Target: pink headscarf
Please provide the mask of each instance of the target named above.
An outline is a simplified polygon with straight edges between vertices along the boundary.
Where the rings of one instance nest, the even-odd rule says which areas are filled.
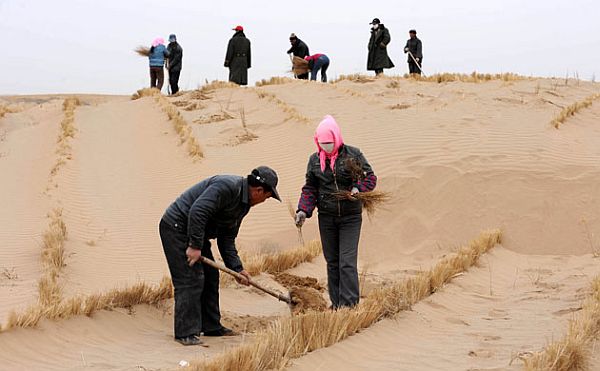
[[[157,38],[156,37],[152,43],[152,46],[155,47],[162,44],[164,45],[164,39],[160,37]]]
[[[326,115],[318,126],[315,133],[314,140],[317,146],[320,160],[321,169],[324,173],[326,165],[326,159],[330,159],[330,168],[334,171],[335,162],[338,156],[338,150],[343,144],[343,140],[341,131],[335,119],[330,115]],[[319,142],[326,143],[330,142],[334,143],[334,148],[333,152],[329,154],[324,151],[319,144]]]

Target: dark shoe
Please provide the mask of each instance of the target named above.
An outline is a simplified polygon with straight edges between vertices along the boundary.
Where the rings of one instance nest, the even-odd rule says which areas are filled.
[[[200,345],[202,345],[202,342],[197,336],[193,335],[191,336],[179,338],[175,338],[175,342],[176,341],[185,346]]]
[[[203,333],[204,336],[216,337],[229,336],[237,336],[240,334],[235,331],[225,327],[222,327],[222,328],[218,330],[208,331]]]

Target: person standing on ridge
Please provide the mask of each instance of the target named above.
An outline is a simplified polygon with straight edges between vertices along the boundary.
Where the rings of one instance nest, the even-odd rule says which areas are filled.
[[[167,66],[167,69],[169,73],[169,82],[171,89],[171,94],[176,94],[179,90],[178,83],[182,66],[183,49],[177,41],[175,33],[169,36],[169,44],[167,48],[169,54]]]
[[[150,81],[151,88],[156,88],[161,91],[164,81],[164,70],[165,60],[169,55],[167,48],[164,45],[164,39],[159,37],[154,40],[151,47],[149,51]]]
[[[371,71],[375,71],[376,75],[381,75],[384,69],[394,68],[394,65],[388,55],[387,47],[391,40],[391,37],[388,29],[382,24],[378,18],[374,18],[370,24],[371,26],[371,34],[368,46],[368,53],[367,70]]]
[[[355,306],[360,301],[357,263],[359,239],[362,223],[362,201],[355,199],[337,199],[335,193],[347,191],[352,195],[373,190],[376,186],[377,178],[365,157],[358,148],[350,146],[344,143],[339,126],[332,116],[326,115],[317,127],[314,138],[317,151],[309,157],[305,181],[298,204],[295,220],[297,226],[302,226],[307,218],[311,217],[315,209],[318,208],[318,222],[324,257],[327,263],[328,290],[333,309]]]
[[[287,52],[287,54],[291,54],[294,57],[304,58],[310,55],[309,48],[306,43],[297,37],[295,33],[292,33],[289,38],[291,44],[291,48]],[[308,72],[301,74],[296,76],[296,78],[301,79],[308,79]]]
[[[421,74],[422,61],[423,57],[422,52],[422,44],[421,40],[417,36],[417,31],[413,29],[408,32],[410,37],[407,41],[406,45],[404,49],[404,53],[410,53],[408,56],[409,74]]]
[[[224,66],[229,68],[229,81],[241,85],[248,85],[248,69],[251,68],[251,44],[249,39],[247,39],[244,33],[244,29],[240,24],[233,29],[235,32],[233,36],[229,41],[225,59]]]

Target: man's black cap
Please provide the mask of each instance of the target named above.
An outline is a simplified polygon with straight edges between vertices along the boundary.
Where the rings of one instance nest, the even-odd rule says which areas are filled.
[[[415,34],[416,35],[417,34],[416,30],[412,29],[409,31],[409,34]]]
[[[278,183],[278,178],[277,174],[274,170],[269,167],[265,166],[260,166],[251,171],[250,175],[257,181],[262,184],[268,187],[272,193],[272,197],[276,199],[281,202],[281,199],[277,190],[276,187]]]
[[[381,23],[379,19],[378,18],[374,18],[372,22],[368,24],[374,25],[375,24],[379,24]]]

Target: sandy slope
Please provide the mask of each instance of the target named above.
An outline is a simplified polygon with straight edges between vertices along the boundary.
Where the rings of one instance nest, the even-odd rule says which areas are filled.
[[[0,145],[0,170],[7,175],[0,183],[2,197],[0,267],[16,267],[18,280],[0,279],[0,319],[10,309],[35,301],[39,264],[39,238],[46,225],[45,215],[56,203],[62,207],[68,231],[67,264],[60,278],[66,296],[109,289],[139,280],[157,282],[167,271],[157,231],[158,220],[169,203],[191,184],[215,173],[245,174],[260,163],[272,166],[280,175],[280,193],[295,205],[303,180],[307,158],[313,151],[313,129],[324,114],[333,114],[341,124],[346,142],[361,148],[379,176],[379,188],[393,193],[394,199],[370,221],[365,217],[360,253],[365,288],[416,273],[488,227],[501,227],[504,232],[503,246],[492,253],[483,264],[394,321],[387,320],[346,341],[297,360],[296,368],[425,369],[447,366],[451,369],[506,368],[512,352],[538,350],[550,336],[561,336],[571,308],[576,308],[590,277],[598,273],[593,257],[587,233],[600,230],[600,125],[599,103],[571,118],[557,131],[548,124],[561,107],[600,91],[597,85],[586,83],[564,85],[553,80],[443,84],[383,79],[363,83],[345,81],[332,85],[298,82],[254,88],[219,89],[203,97],[189,93],[168,100],[177,105],[204,150],[205,158],[195,163],[187,154],[166,116],[151,98],[132,101],[125,97],[86,97],[74,116],[77,134],[72,140],[72,158],[55,179],[56,187],[44,195],[48,172],[55,158],[54,149],[62,98],[44,103],[49,97],[30,98],[24,111],[0,119],[0,132],[7,130],[6,138]],[[41,324],[40,329],[16,330],[0,334],[0,356],[11,369],[74,369],[86,366],[99,369],[171,368],[182,359],[209,356],[242,339],[212,343],[209,349],[186,350],[170,341],[172,316],[167,311],[139,306],[132,315],[122,311]],[[242,250],[275,251],[297,245],[296,232],[285,204],[269,201],[253,210],[243,223],[238,243]],[[251,323],[261,323],[263,317],[286,314],[285,306],[247,289],[229,288],[223,292],[222,308],[233,316],[225,320],[235,324],[237,316],[249,316]],[[290,272],[325,279],[324,260],[319,258]],[[316,220],[310,220],[304,228],[305,239],[317,237]],[[277,101],[258,96],[261,91],[275,95]]]

